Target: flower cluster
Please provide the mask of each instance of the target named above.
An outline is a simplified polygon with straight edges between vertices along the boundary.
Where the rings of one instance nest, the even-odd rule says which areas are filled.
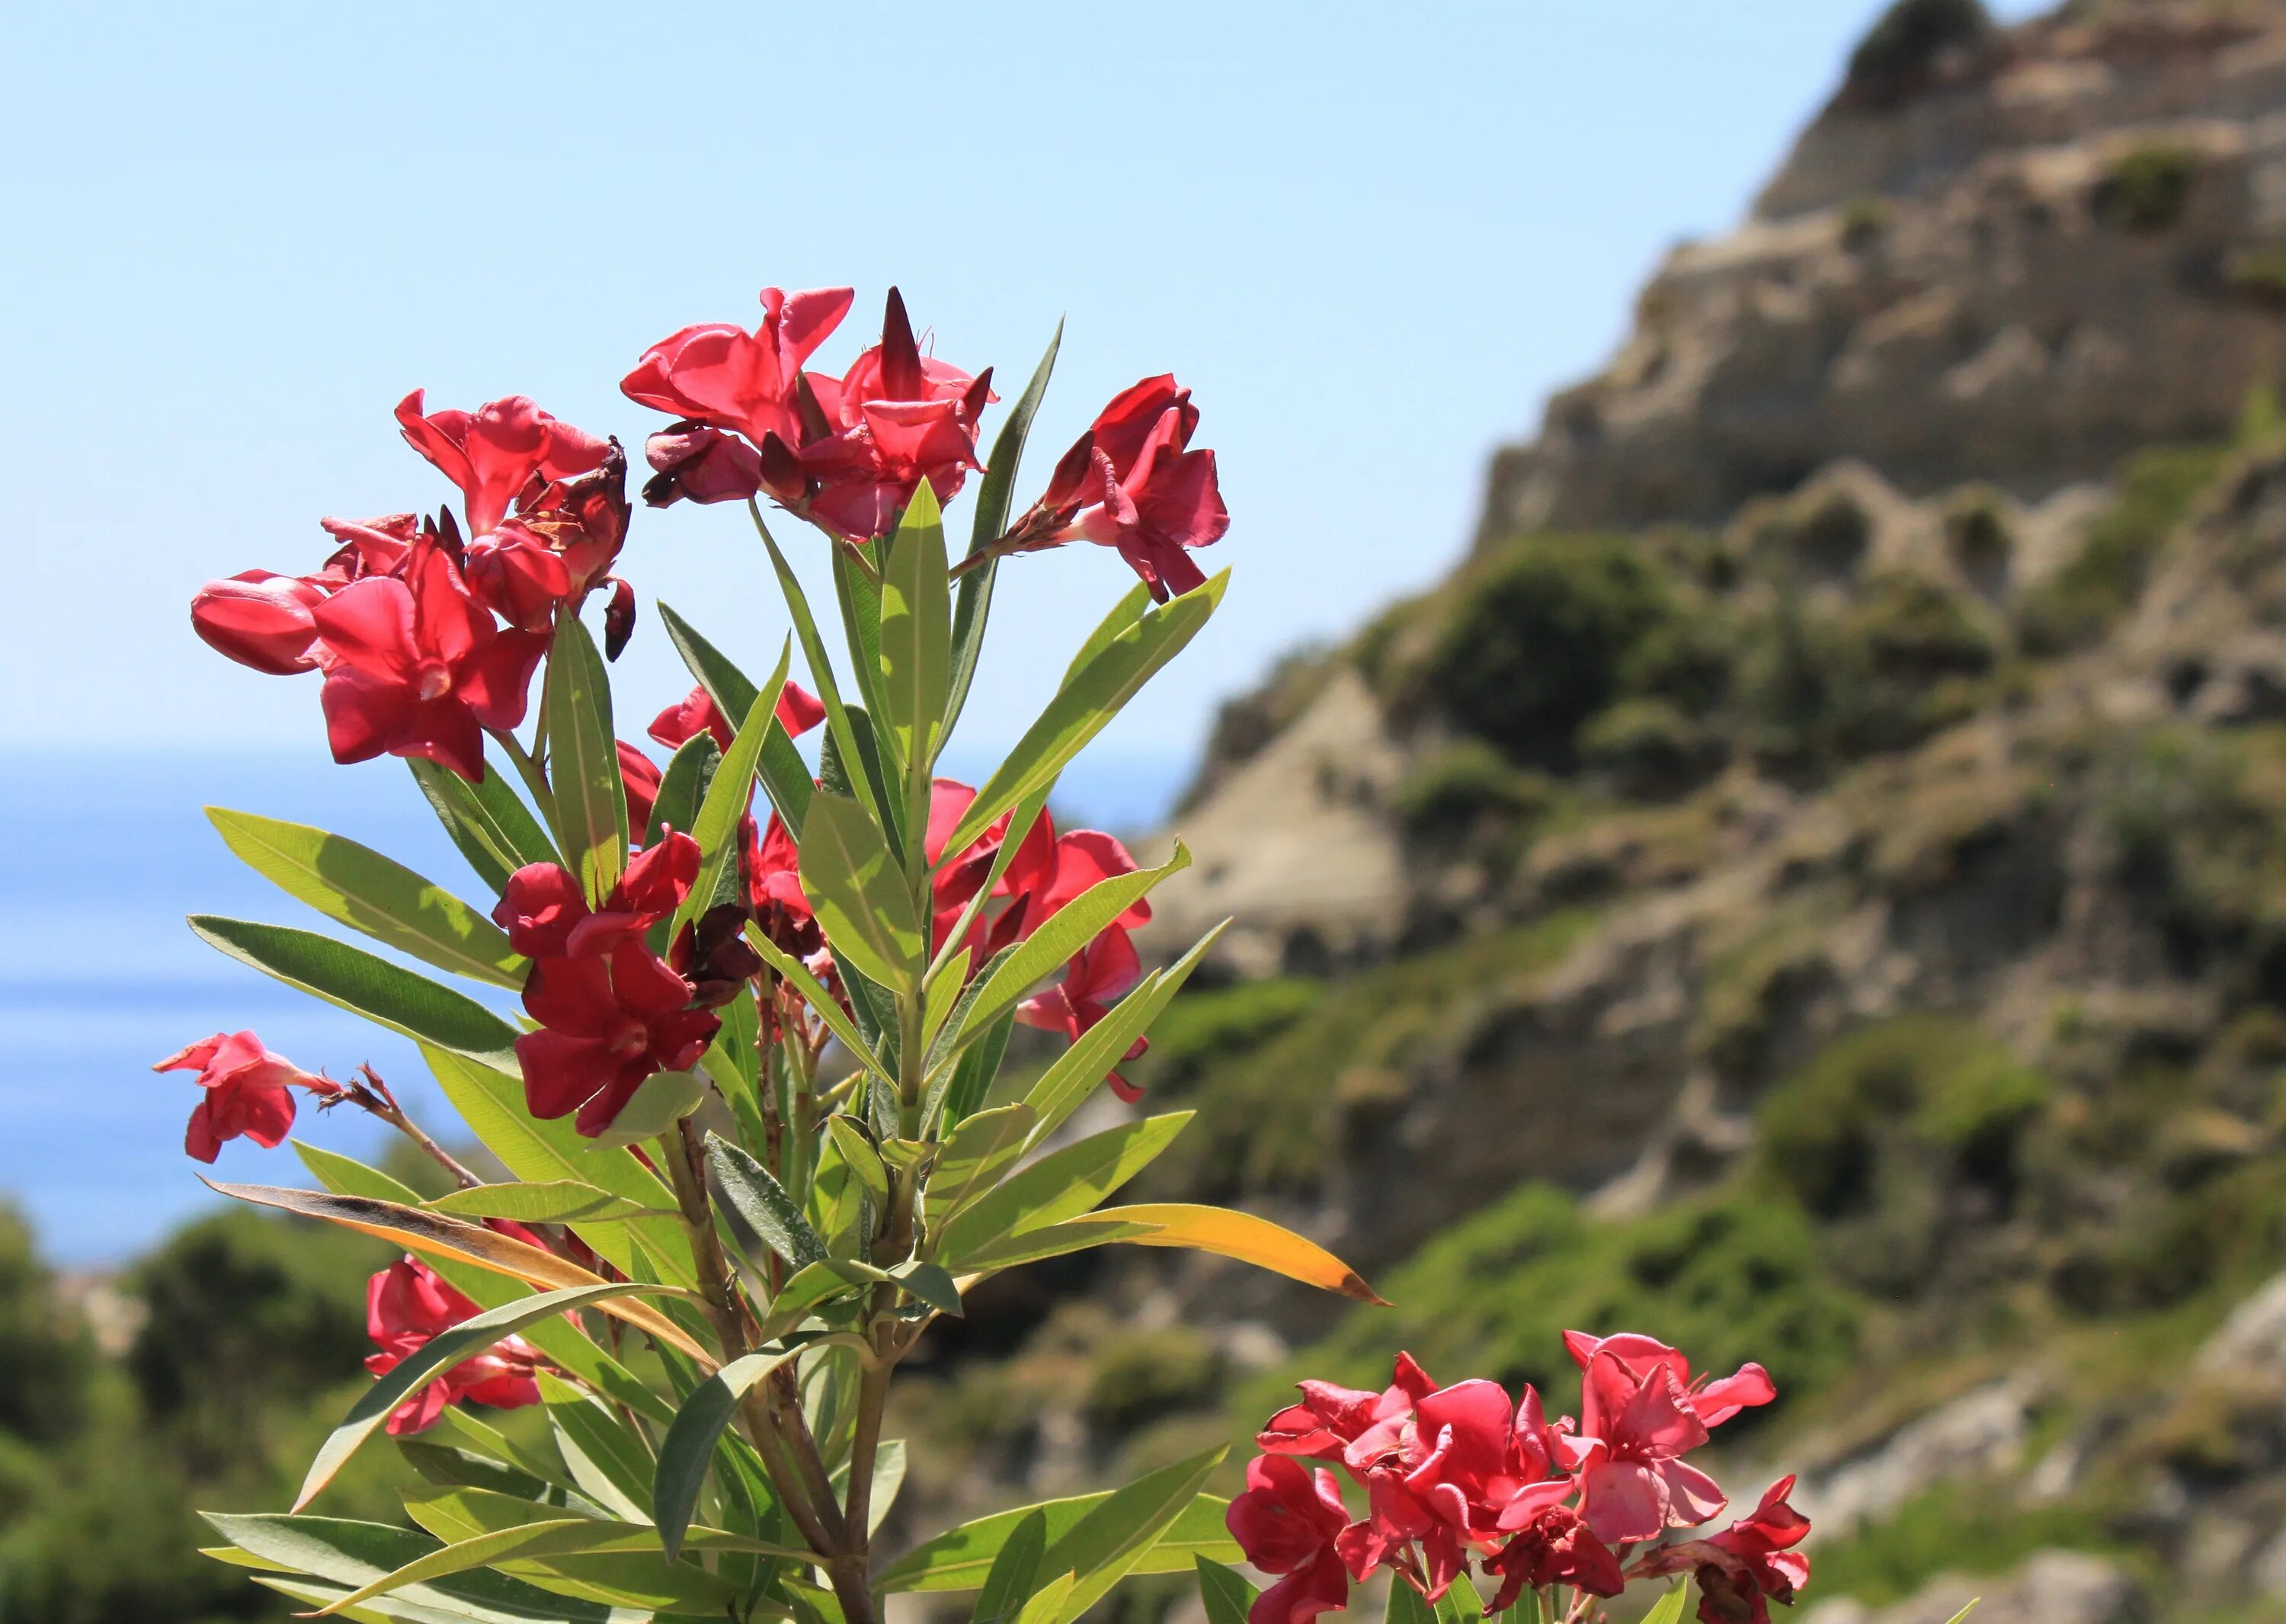
[[[889,290],[880,339],[838,377],[803,367],[851,309],[852,289],[763,289],[764,320],[753,333],[723,323],[687,327],[650,348],[621,383],[628,398],[677,418],[646,442],[646,459],[655,472],[642,491],[650,505],[750,500],[762,493],[832,533],[860,543],[886,533],[924,478],[940,501],[950,501],[980,462],[976,429],[991,400],[989,367],[976,376],[922,352],[899,292]],[[1080,539],[1115,548],[1161,601],[1204,580],[1187,552],[1216,542],[1228,528],[1212,451],[1189,448],[1200,413],[1170,375],[1143,380],[1115,398],[1062,458],[1046,493],[995,547],[1001,552],[1033,551]]]
[[[1582,1372],[1581,1416],[1548,1419],[1539,1392],[1527,1384],[1516,1402],[1496,1384],[1478,1378],[1439,1388],[1408,1355],[1399,1355],[1391,1386],[1379,1393],[1305,1381],[1301,1402],[1274,1415],[1256,1440],[1262,1450],[1227,1513],[1228,1528],[1257,1568],[1279,1579],[1255,1604],[1250,1624],[1298,1624],[1347,1604],[1349,1588],[1386,1565],[1434,1602],[1475,1562],[1497,1588],[1486,1613],[1506,1610],[1526,1590],[1566,1584],[1585,1598],[1618,1596],[1630,1579],[1696,1573],[1704,1624],[1768,1624],[1768,1600],[1790,1604],[1809,1579],[1809,1559],[1794,1550],[1810,1525],[1786,1502],[1793,1478],[1773,1484],[1752,1514],[1707,1538],[1669,1539],[1717,1518],[1727,1503],[1715,1481],[1682,1458],[1741,1409],[1770,1402],[1776,1390],[1758,1364],[1721,1379],[1691,1378],[1684,1355],[1644,1335],[1598,1337],[1568,1332],[1565,1344]],[[1365,1515],[1353,1518],[1334,1472],[1305,1461],[1336,1463],[1363,1494]]]
[[[367,1357],[365,1367],[376,1376],[382,1375],[437,1336],[478,1313],[477,1305],[425,1265],[408,1255],[370,1278],[367,1293],[368,1336],[380,1351]],[[466,1399],[494,1408],[513,1408],[537,1403],[541,1399],[535,1374],[541,1362],[539,1352],[519,1336],[510,1336],[452,1367],[418,1390],[390,1415],[385,1430],[393,1436],[421,1432],[435,1423],[451,1403]],[[537,1241],[520,1226],[497,1220],[495,1226],[537,1245]]]
[[[192,602],[193,626],[203,641],[239,663],[272,674],[323,672],[322,705],[335,760],[347,763],[389,754],[434,760],[475,782],[483,777],[483,729],[516,728],[524,719],[531,682],[557,619],[608,583],[607,646],[616,652],[633,628],[633,589],[608,573],[623,544],[630,512],[624,493],[625,459],[615,442],[598,439],[554,418],[521,395],[496,400],[474,412],[424,412],[419,390],[396,408],[406,440],[461,490],[466,531],[447,508],[432,519],[405,512],[365,520],[323,519],[337,548],[316,573],[293,577],[257,569],[203,586]]]
[[[533,960],[523,994],[525,1010],[540,1026],[515,1041],[529,1109],[540,1119],[557,1118],[576,1111],[575,1126],[591,1138],[604,1131],[647,1079],[659,1071],[685,1071],[705,1052],[721,1025],[717,1015],[695,1005],[698,993],[692,982],[646,944],[645,934],[680,908],[698,877],[701,854],[695,840],[669,829],[635,857],[598,909],[587,906],[578,876],[553,862],[528,865],[512,874],[493,914],[515,950]],[[749,974],[762,968],[758,955],[745,967]]]

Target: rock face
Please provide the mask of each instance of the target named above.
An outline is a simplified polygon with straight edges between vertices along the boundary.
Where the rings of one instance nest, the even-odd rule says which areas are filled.
[[[2233,421],[2250,380],[2278,369],[2281,248],[2286,233],[2286,11],[2189,5],[2103,8],[2093,20],[2050,19],[2000,35],[1909,97],[1872,104],[1846,90],[1806,132],[1749,222],[1727,237],[1676,249],[1641,296],[1635,329],[1604,373],[1553,398],[1540,440],[1495,459],[1480,533],[1719,521],[1755,495],[1787,489],[1835,458],[1861,458],[1908,493],[1923,494],[1976,477],[2032,497],[2102,475],[2132,448],[2217,436]]]

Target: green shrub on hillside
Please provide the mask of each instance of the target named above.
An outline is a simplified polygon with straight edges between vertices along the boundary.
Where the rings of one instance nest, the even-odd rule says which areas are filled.
[[[1752,1358],[1769,1368],[1785,1401],[1813,1392],[1844,1373],[1856,1348],[1859,1313],[1849,1295],[1822,1273],[1815,1229],[1792,1203],[1738,1190],[1679,1204],[1636,1219],[1603,1223],[1586,1215],[1573,1198],[1546,1185],[1529,1184],[1441,1234],[1381,1283],[1395,1309],[1352,1313],[1333,1336],[1293,1360],[1292,1368],[1364,1387],[1386,1384],[1390,1348],[1409,1349],[1435,1376],[1462,1370],[1541,1387],[1553,1413],[1576,1402],[1578,1375],[1562,1352],[1562,1330],[1648,1329],[1690,1353],[1695,1368],[1726,1372]],[[1279,1401],[1276,1383],[1265,1381],[1245,1395],[1255,1408]]]
[[[1400,826],[1411,840],[1446,847],[1486,829],[1507,829],[1548,810],[1553,793],[1545,777],[1514,766],[1499,750],[1481,739],[1467,738],[1444,747],[1411,771],[1395,790],[1391,804]]]
[[[2137,602],[2161,546],[2222,471],[2229,453],[2220,446],[2155,448],[2131,458],[2122,471],[2118,501],[2091,528],[2077,556],[2028,593],[2021,612],[2022,635],[2028,650],[2053,654],[2085,646]]]
[[[2162,143],[2139,146],[2118,157],[2098,183],[2093,203],[2099,217],[2125,231],[2153,233],[2174,225],[2184,212],[2197,175],[2198,154],[2177,145]]]
[[[1637,542],[1622,537],[1533,536],[1517,540],[1466,572],[1456,582],[1431,646],[1412,677],[1420,701],[1434,706],[1456,729],[1496,745],[1518,762],[1553,767],[1570,764],[1579,726],[1620,695],[1624,672],[1637,647],[1674,612],[1669,580]]]
[[[1848,65],[1844,91],[1862,100],[1882,104],[1906,94],[1935,68],[1944,51],[1977,45],[1991,33],[1992,22],[1981,0],[1896,0],[1854,49]]]
[[[50,1444],[75,1431],[85,1420],[92,1351],[85,1328],[67,1317],[56,1297],[54,1278],[36,1256],[30,1230],[11,1208],[0,1204],[0,1431],[32,1445]],[[0,1510],[4,1508],[4,1488],[0,1488]]]

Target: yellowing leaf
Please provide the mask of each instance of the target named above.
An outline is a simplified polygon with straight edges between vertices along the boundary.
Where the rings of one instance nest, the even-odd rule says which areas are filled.
[[[298,1215],[319,1218],[365,1233],[414,1251],[455,1258],[550,1289],[603,1285],[602,1278],[554,1254],[475,1224],[384,1201],[279,1187],[207,1182],[209,1187],[225,1195]],[[598,1304],[603,1310],[713,1368],[716,1361],[710,1353],[656,1310],[640,1303],[613,1299]]]
[[[1068,1219],[1069,1224],[1111,1223],[1150,1226],[1150,1233],[1127,1237],[1132,1244],[1201,1250],[1251,1264],[1361,1302],[1388,1306],[1354,1270],[1321,1247],[1272,1222],[1247,1213],[1208,1206],[1182,1203],[1157,1203],[1106,1209]]]

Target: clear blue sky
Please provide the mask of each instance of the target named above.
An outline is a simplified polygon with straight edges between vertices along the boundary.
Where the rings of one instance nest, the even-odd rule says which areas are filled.
[[[1023,492],[1113,389],[1166,368],[1196,389],[1235,523],[1211,562],[1238,566],[1226,614],[1110,743],[1133,754],[1187,752],[1215,705],[1298,639],[1343,632],[1393,595],[1431,580],[1465,543],[1487,452],[1529,431],[1549,389],[1590,368],[1618,338],[1634,289],[1669,241],[1727,226],[1828,90],[1878,0],[1550,0],[1399,7],[1348,4],[1093,5],[980,5],[25,6],[0,28],[12,73],[0,121],[6,150],[0,424],[12,464],[0,743],[319,745],[316,682],[260,678],[209,656],[188,635],[184,604],[201,579],[252,565],[301,571],[323,556],[318,516],[436,506],[448,489],[396,438],[389,408],[411,386],[461,406],[513,390],[635,447],[657,419],[619,397],[615,382],[644,345],[688,321],[755,319],[759,287],[854,283],[867,323],[894,280],[945,358],[1021,382],[1060,313],[1069,337]],[[624,566],[636,583],[759,661],[784,632],[739,511],[686,508],[640,517]],[[1005,741],[1124,577],[1115,559],[1084,547],[1004,572],[1002,643],[969,714],[974,744]],[[682,686],[650,619],[628,661],[644,713]]]

